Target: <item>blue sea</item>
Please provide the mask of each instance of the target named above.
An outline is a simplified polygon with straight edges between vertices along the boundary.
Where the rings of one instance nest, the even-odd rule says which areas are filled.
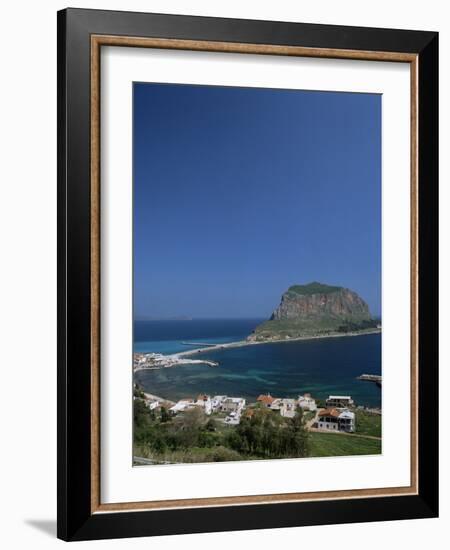
[[[381,391],[375,384],[357,380],[357,376],[364,373],[381,374],[381,333],[352,337],[330,338],[259,345],[205,352],[201,357],[219,362],[219,367],[213,368],[203,365],[184,365],[162,370],[141,371],[136,374],[136,379],[148,392],[173,400],[205,393],[213,395],[227,394],[233,396],[242,396],[253,401],[259,394],[268,392],[277,397],[293,397],[309,391],[315,398],[324,399],[330,394],[352,395],[358,405],[381,406]],[[191,349],[182,342],[201,343],[224,343],[245,339],[263,319],[245,319],[233,320],[218,320],[166,321],[136,321],[134,325],[134,350],[142,352],[174,353]]]

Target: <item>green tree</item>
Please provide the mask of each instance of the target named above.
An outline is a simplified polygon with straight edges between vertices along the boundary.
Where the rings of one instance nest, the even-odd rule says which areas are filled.
[[[305,427],[303,411],[299,406],[296,411],[296,415],[291,419],[288,429],[290,433],[289,448],[288,452],[292,456],[305,457],[310,455],[310,441],[309,434]]]
[[[157,453],[161,453],[160,454],[165,452],[167,448],[167,444],[165,439],[163,435],[163,433],[156,433],[154,438],[153,439],[150,444],[151,448]]]
[[[160,412],[160,419],[161,423],[165,423],[169,421],[170,420],[170,416],[166,408],[167,407],[162,406]]]
[[[182,427],[186,430],[190,430],[202,427],[205,423],[205,413],[201,408],[197,406],[187,410],[182,417]]]
[[[217,424],[214,418],[209,418],[206,423],[205,425],[205,429],[208,431],[212,432],[216,431],[217,428]]]
[[[134,397],[137,397],[141,399],[144,399],[145,395],[143,389],[139,384],[135,383],[133,389],[133,393]]]
[[[274,412],[266,409],[255,410],[251,418],[246,417],[242,418],[240,425],[226,438],[227,446],[244,455],[253,455],[265,458],[300,457],[309,455],[309,442],[308,433],[304,425],[302,409],[297,410],[294,418],[286,419]]]
[[[139,398],[135,398],[133,404],[133,409],[134,425],[138,427],[142,427],[148,423],[149,410],[146,404],[143,400]]]

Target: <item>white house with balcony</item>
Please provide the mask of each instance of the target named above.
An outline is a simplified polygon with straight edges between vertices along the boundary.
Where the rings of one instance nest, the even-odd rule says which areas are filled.
[[[323,430],[347,432],[351,433],[355,431],[355,413],[347,409],[328,408],[320,411],[318,415],[318,428]]]
[[[326,401],[326,406],[331,408],[334,407],[342,408],[347,407],[352,407],[355,405],[354,401],[351,396],[339,395],[330,395],[328,399]]]

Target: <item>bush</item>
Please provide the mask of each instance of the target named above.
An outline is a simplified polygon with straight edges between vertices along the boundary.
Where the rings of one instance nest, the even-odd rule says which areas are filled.
[[[231,461],[239,460],[242,458],[239,453],[231,449],[221,446],[217,446],[219,447],[214,448],[212,452],[212,458],[214,462]]]
[[[257,409],[251,418],[242,418],[240,425],[227,436],[227,445],[240,454],[249,454],[253,456],[265,458],[302,457],[309,456],[309,440],[308,433],[305,429],[301,409],[293,419],[285,419],[278,415],[264,409],[257,411]]]

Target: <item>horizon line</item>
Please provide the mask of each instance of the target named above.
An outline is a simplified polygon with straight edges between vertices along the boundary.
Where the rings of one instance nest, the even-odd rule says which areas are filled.
[[[216,316],[200,317],[183,316],[163,317],[142,317],[138,316],[133,318],[133,321],[185,321],[185,322],[201,320],[257,320],[264,319],[269,320],[271,316],[247,316],[243,317],[231,316],[220,317]],[[373,314],[373,318],[380,319],[382,318],[381,314]]]

